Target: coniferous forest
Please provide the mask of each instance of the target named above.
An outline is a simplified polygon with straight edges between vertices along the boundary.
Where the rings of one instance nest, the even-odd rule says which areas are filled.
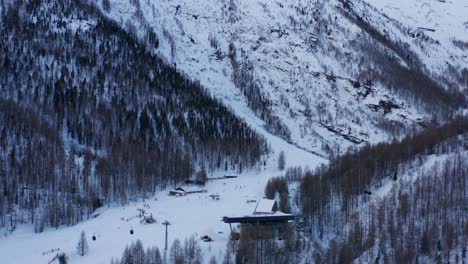
[[[158,48],[158,36],[152,31],[145,32],[146,43],[138,42],[134,32],[126,32],[114,22],[102,16],[97,8],[84,1],[14,1],[15,6],[2,10],[0,32],[0,176],[0,225],[13,229],[17,223],[33,223],[38,233],[48,226],[70,225],[89,217],[92,211],[98,207],[113,202],[123,202],[153,193],[161,187],[181,182],[201,170],[241,170],[255,165],[267,148],[264,141],[217,100],[213,98],[196,82],[192,81],[156,56],[154,51]]]
[[[0,253],[10,264],[28,243],[42,244],[17,262],[48,262],[146,264],[153,263],[308,263],[468,263],[468,77],[468,43],[457,31],[468,32],[468,21],[458,22],[447,39],[437,34],[453,26],[442,18],[434,26],[422,23],[440,15],[439,5],[458,7],[449,1],[419,0],[425,19],[405,17],[403,10],[371,1],[325,0],[288,0],[283,2],[256,0],[185,1],[131,0],[0,0]],[[72,252],[66,240],[79,238]]]
[[[468,216],[466,211],[468,184],[466,177],[468,172],[468,163],[463,151],[467,149],[468,122],[467,118],[457,118],[440,127],[432,127],[418,134],[410,135],[401,140],[364,147],[360,151],[345,154],[333,160],[329,166],[320,168],[315,173],[307,172],[300,182],[300,204],[306,225],[313,235],[320,240],[331,234],[339,235],[332,239],[325,250],[316,250],[312,257],[316,263],[350,263],[358,259],[363,262],[388,263],[410,263],[419,262],[442,263],[466,261],[466,238],[468,234]],[[382,199],[374,198],[385,184],[399,186],[389,190]],[[437,157],[435,162],[428,162],[430,156]]]

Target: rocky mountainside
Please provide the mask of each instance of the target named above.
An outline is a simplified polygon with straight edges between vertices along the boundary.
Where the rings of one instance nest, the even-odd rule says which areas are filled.
[[[468,23],[463,15],[467,8],[462,2],[441,2],[425,0],[406,4],[399,9],[393,1],[377,0],[346,1],[331,0],[325,1],[303,0],[273,1],[227,0],[212,2],[189,0],[180,1],[110,0],[99,3],[107,16],[121,23],[124,28],[142,36],[150,29],[160,36],[159,53],[180,70],[203,85],[217,98],[252,125],[261,128],[311,152],[326,157],[371,143],[388,140],[425,127],[432,122],[443,122],[466,107],[466,91],[468,86],[467,51]]]

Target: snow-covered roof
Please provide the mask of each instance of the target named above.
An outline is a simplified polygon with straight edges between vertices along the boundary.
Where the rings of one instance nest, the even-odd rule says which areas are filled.
[[[183,190],[186,192],[195,192],[202,191],[203,189],[197,186],[187,186],[183,187]]]
[[[276,201],[275,200],[265,199],[261,199],[258,203],[255,209],[254,214],[270,214],[274,213]]]
[[[281,216],[284,215],[282,216],[286,215],[290,215],[292,214],[287,214],[282,212],[278,210],[279,211],[274,212],[273,215],[280,216]]]

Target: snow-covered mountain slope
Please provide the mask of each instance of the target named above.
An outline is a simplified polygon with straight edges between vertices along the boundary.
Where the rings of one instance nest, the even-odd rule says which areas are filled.
[[[466,156],[468,154],[466,129],[468,124],[465,120],[455,126],[426,131],[410,139],[374,146],[349,155],[357,155],[352,158],[342,157],[330,164],[329,169],[320,180],[316,181],[320,176],[305,176],[301,186],[304,216],[309,214],[312,224],[309,225],[314,246],[309,255],[312,262],[331,263],[411,263],[415,259],[425,263],[440,263],[442,259],[456,263],[461,263],[466,251],[466,223],[467,211],[463,209],[468,202],[466,193],[468,186],[465,178],[468,166]],[[341,180],[343,184],[337,188],[332,186]],[[330,193],[322,190],[332,190]],[[325,184],[328,179],[331,183]],[[368,175],[373,175],[369,180]],[[329,210],[333,212],[323,213]]]
[[[95,213],[97,217],[71,227],[62,227],[55,230],[48,228],[42,234],[34,234],[30,225],[20,226],[12,233],[0,240],[0,254],[4,263],[32,263],[50,260],[54,254],[42,254],[56,248],[68,253],[73,263],[108,263],[111,257],[121,256],[124,246],[140,238],[146,247],[155,245],[164,249],[164,231],[160,221],[167,220],[172,222],[169,244],[176,238],[183,240],[191,235],[201,236],[207,234],[216,240],[202,245],[205,261],[214,256],[221,261],[228,238],[229,227],[218,220],[225,215],[251,213],[254,207],[245,200],[262,198],[266,181],[271,177],[283,173],[276,170],[278,151],[285,151],[287,166],[308,166],[312,169],[326,162],[326,157],[369,143],[384,141],[422,127],[435,115],[441,118],[464,107],[462,97],[449,97],[456,91],[467,92],[467,23],[462,11],[467,7],[460,2],[439,2],[426,0],[407,3],[405,8],[386,0],[337,1],[290,0],[282,1],[254,0],[228,0],[212,1],[190,0],[110,0],[109,7],[102,7],[104,13],[129,31],[145,36],[145,31],[154,29],[159,39],[159,47],[154,50],[192,79],[198,81],[267,140],[273,151],[267,158],[266,165],[244,172],[238,179],[210,182],[207,186],[208,193],[180,198],[167,197],[167,190],[157,192],[155,197],[126,206],[103,209]],[[80,258],[74,251],[81,229],[86,231],[90,245],[90,255]],[[146,208],[159,222],[154,225],[142,225],[135,216],[138,208]],[[406,176],[400,183],[389,182],[376,192],[379,199],[388,195],[391,188],[397,188],[409,182]],[[87,30],[87,22],[70,21],[66,26]],[[220,193],[221,201],[213,201],[208,195]],[[278,117],[280,122],[272,121],[272,117]],[[96,242],[89,238],[96,234]],[[24,254],[22,248],[30,249]],[[95,1],[100,5],[106,1]]]
[[[466,149],[462,151],[456,151],[451,153],[439,155],[430,155],[422,158],[418,163],[410,165],[398,181],[385,181],[382,186],[374,190],[375,196],[364,206],[357,211],[356,218],[365,226],[366,219],[376,211],[382,211],[382,208],[395,206],[400,218],[405,218],[401,212],[410,211],[412,219],[405,224],[401,224],[399,232],[406,233],[413,232],[414,228],[421,230],[430,230],[425,233],[437,238],[436,228],[431,229],[427,227],[428,219],[434,219],[438,212],[443,211],[440,222],[434,226],[444,226],[444,246],[448,245],[444,250],[435,254],[420,253],[419,261],[426,263],[437,263],[438,259],[445,259],[451,263],[462,263],[467,247],[465,235],[459,230],[453,233],[453,238],[447,235],[447,226],[454,225],[458,227],[463,225],[457,223],[457,219],[466,219],[467,215],[466,210],[460,209],[466,202],[466,195],[461,194],[466,188],[466,184],[453,185],[454,178],[461,179],[460,174],[454,173],[450,175],[447,171],[462,168],[466,171],[465,163],[468,153]],[[367,263],[371,262],[382,263],[379,259],[381,245],[371,247],[353,261],[356,263]],[[421,235],[415,235],[419,238],[415,242],[405,243],[410,247],[419,248]],[[422,214],[424,203],[430,204],[431,210]],[[389,251],[399,251],[395,246],[390,245]],[[424,199],[420,199],[419,195],[425,192]],[[412,208],[406,207],[409,199]],[[452,198],[458,194],[457,199]],[[442,204],[447,206],[443,208]]]
[[[251,135],[236,117],[205,93],[202,87],[188,81],[150,53],[116,24],[101,17],[95,9],[82,1],[16,2],[0,20],[1,41],[2,51],[0,57],[0,128],[1,132],[0,187],[2,194],[0,198],[0,251],[3,256],[1,263],[32,263],[51,260],[57,248],[71,256],[72,262],[95,263],[109,263],[111,256],[120,256],[122,248],[133,239],[142,238],[147,245],[161,244],[152,242],[155,236],[159,236],[160,224],[137,231],[140,226],[137,218],[120,224],[120,218],[128,219],[135,215],[135,208],[130,207],[101,210],[98,218],[88,219],[97,207],[123,203],[157,195],[158,202],[146,201],[154,210],[148,210],[159,222],[166,218],[181,229],[172,237],[182,239],[196,233],[207,233],[214,238],[217,234],[212,228],[227,230],[219,221],[221,216],[249,212],[253,204],[246,204],[247,195],[257,200],[262,197],[266,181],[272,176],[278,176],[276,154],[265,157],[269,152],[257,152],[258,158],[252,166],[242,165],[238,167],[222,161],[222,152],[210,152],[210,146],[216,145],[226,127],[231,139],[246,139]],[[208,159],[203,158],[205,154],[217,160],[220,175],[244,172],[238,179],[226,182],[220,181],[207,185],[208,193],[191,203],[183,199],[176,200],[167,197],[168,190],[160,190],[161,186],[175,185],[196,174],[189,171],[185,177],[176,178],[185,168],[198,169],[195,156],[180,160],[166,151],[159,157],[153,157],[166,140],[174,151],[179,143],[188,149],[197,138],[195,131],[210,139],[192,149],[204,152],[197,154],[206,167]],[[265,132],[269,143],[277,150],[285,151],[287,166],[308,165],[312,168],[326,160],[294,146],[275,136]],[[99,239],[91,247],[92,257],[76,260],[74,232],[84,228],[89,239],[94,232]],[[137,192],[135,163],[145,162],[150,168],[141,170],[146,180],[168,177],[168,181],[142,182]],[[240,141],[225,141],[219,146],[249,149],[258,143],[252,139],[245,148]],[[252,126],[262,131],[262,121],[247,113],[246,118]],[[221,193],[222,202],[209,204],[209,194]],[[115,178],[104,184],[110,174],[101,174],[100,169],[123,177],[121,183]],[[169,140],[161,130],[175,136],[182,130],[185,137]],[[223,236],[213,247],[224,248],[227,236]],[[138,148],[150,139],[157,148]],[[106,145],[118,146],[125,159],[119,159],[119,151]],[[135,236],[128,238],[132,225],[136,232]],[[104,185],[112,189],[112,194],[107,196]],[[171,168],[157,169],[159,163]],[[184,118],[190,119],[190,125],[185,126]],[[112,163],[108,163],[107,154],[112,155]],[[141,194],[151,186],[148,196]],[[235,151],[229,151],[229,157],[235,157]],[[196,218],[198,211],[207,213]],[[121,191],[131,193],[120,197]],[[215,175],[207,168],[208,176]],[[212,114],[220,119],[206,117]],[[120,234],[118,227],[126,230]],[[244,152],[241,158],[250,156]],[[27,252],[20,251],[26,246]]]
[[[468,6],[465,1],[434,1],[424,0],[399,2],[382,0],[364,0],[349,5],[348,13],[352,13],[354,17],[359,20],[358,24],[362,24],[371,28],[372,33],[379,36],[380,41],[390,41],[387,45],[407,63],[423,72],[445,90],[460,91],[466,98],[468,85],[468,20],[467,14]],[[466,110],[466,101],[461,104]],[[458,95],[451,98],[458,98]],[[439,94],[439,98],[444,97]]]
[[[130,29],[152,28],[160,38],[160,53],[192,78],[198,80],[240,116],[251,121],[258,127],[264,114],[252,111],[250,99],[236,83],[235,73],[240,71],[253,77],[256,88],[267,100],[268,112],[279,119],[290,132],[289,141],[300,147],[323,156],[357,147],[366,142],[379,142],[423,124],[437,111],[424,105],[426,101],[415,92],[408,92],[400,83],[392,84],[393,80],[400,78],[393,69],[408,71],[413,66],[424,73],[424,78],[435,76],[458,79],[446,83],[466,91],[466,74],[461,72],[466,61],[466,50],[462,47],[465,40],[456,36],[467,32],[462,15],[454,16],[448,12],[440,12],[434,15],[452,18],[445,24],[439,23],[437,30],[444,31],[456,23],[456,29],[432,39],[424,29],[415,28],[431,18],[424,14],[427,10],[411,8],[419,15],[392,13],[396,18],[389,18],[385,13],[394,10],[382,0],[363,2],[330,1],[294,0],[283,1],[241,0],[206,1],[186,0],[175,2],[169,0],[157,1],[145,0],[139,1],[111,0],[107,15]],[[364,21],[388,37],[392,45],[387,45],[353,19],[361,13]],[[426,1],[430,8],[437,9],[441,4],[458,11],[465,7],[459,2],[435,4],[431,1]],[[395,46],[400,44],[413,57],[407,58]],[[387,61],[391,61],[392,66],[380,67]],[[373,5],[385,9],[383,13],[375,9]],[[411,16],[414,21],[409,23],[405,16]],[[453,46],[456,40],[460,41],[458,47]],[[427,91],[439,88],[426,87]],[[446,71],[453,71],[449,76]],[[407,65],[414,61],[415,65]]]
[[[383,28],[393,37],[409,43],[422,61],[431,72],[442,75],[446,74],[451,75],[450,71],[452,66],[460,75],[464,74],[464,86],[459,86],[459,89],[466,89],[468,73],[468,15],[468,3],[465,1],[432,1],[428,0],[406,1],[374,0],[364,0],[367,4],[360,8],[359,12],[363,14],[375,12],[381,14],[380,19],[373,18],[372,21],[379,28]]]

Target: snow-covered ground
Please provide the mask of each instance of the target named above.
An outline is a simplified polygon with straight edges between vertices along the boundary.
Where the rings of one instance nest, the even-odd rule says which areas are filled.
[[[282,174],[276,170],[278,152],[285,151],[287,166],[307,166],[312,169],[326,160],[307,151],[325,154],[324,145],[344,150],[355,145],[322,125],[327,124],[345,134],[370,142],[384,141],[390,136],[376,126],[381,117],[410,125],[426,117],[416,109],[406,104],[404,99],[390,93],[386,88],[376,84],[368,95],[362,96],[362,90],[354,88],[351,82],[357,73],[354,65],[345,58],[359,58],[350,45],[360,37],[361,31],[338,13],[334,7],[340,3],[332,0],[323,5],[324,1],[290,0],[282,2],[261,0],[212,1],[184,0],[175,2],[170,0],[140,0],[141,9],[148,25],[155,30],[160,39],[159,53],[193,79],[199,80],[209,91],[266,138],[272,149],[266,168],[245,172],[239,178],[208,182],[206,188],[209,192],[176,198],[167,196],[169,189],[158,192],[155,197],[125,206],[113,206],[99,210],[97,217],[74,226],[47,230],[40,234],[34,234],[32,226],[23,225],[7,236],[0,235],[0,249],[1,263],[47,263],[54,255],[41,253],[56,248],[68,253],[72,263],[109,263],[112,257],[120,257],[125,246],[139,238],[146,247],[155,245],[164,250],[164,227],[161,222],[168,219],[172,224],[169,228],[169,246],[176,237],[182,240],[192,235],[209,235],[215,240],[211,244],[200,241],[205,259],[215,256],[221,260],[229,234],[229,226],[220,221],[222,216],[251,214],[256,203],[247,204],[246,200],[263,198],[264,187],[269,178]],[[427,67],[439,74],[443,74],[446,61],[460,67],[468,64],[466,51],[454,46],[453,40],[468,41],[468,3],[458,0],[443,2],[429,0],[407,1],[377,0],[356,1],[356,10],[371,15],[374,23],[387,31],[395,39],[410,42]],[[245,97],[232,81],[232,67],[228,58],[216,59],[216,49],[209,45],[212,38],[218,40],[219,50],[226,56],[231,42],[235,45],[240,59],[254,63],[253,74],[272,103],[271,110],[291,131],[292,145],[267,132],[261,119],[249,108]],[[111,9],[108,15],[123,25],[139,23],[135,16],[136,7],[127,0],[111,0]],[[420,27],[435,28],[435,32],[424,30],[425,34],[438,41],[441,45],[422,43],[420,39],[411,40],[407,31],[402,31],[395,20],[414,30]],[[90,248],[89,256],[80,257],[74,252],[81,230],[86,232]],[[387,114],[370,111],[368,105],[378,105],[380,100],[391,101],[402,107]],[[138,208],[146,209],[159,223],[143,226],[136,217]],[[376,191],[380,196],[386,195],[396,183],[389,182]],[[310,46],[311,35],[318,38],[317,47]],[[209,194],[220,194],[220,201],[211,200]],[[309,107],[314,114],[308,118],[305,113]],[[364,3],[368,3],[377,9],[371,11]],[[387,15],[391,21],[381,18],[382,13]],[[329,80],[331,75],[336,76],[336,81]],[[90,239],[95,234],[96,241]]]
[[[450,71],[449,65],[456,70],[466,69],[468,64],[468,49],[455,44],[458,42],[468,43],[468,2],[462,0],[444,1],[426,0],[404,1],[382,0],[359,0],[356,10],[369,19],[372,24],[378,28],[383,29],[382,32],[397,40],[409,43],[428,69],[435,75],[442,75]],[[461,85],[461,89],[466,88]],[[368,3],[364,6],[362,3]]]
[[[190,194],[186,196],[176,197],[168,195],[170,188],[158,192],[155,196],[143,201],[133,202],[126,206],[113,206],[102,208],[95,212],[96,217],[72,227],[62,227],[58,229],[46,229],[43,233],[35,234],[31,225],[21,225],[12,233],[5,236],[6,231],[2,230],[0,237],[0,253],[2,264],[32,263],[46,263],[54,257],[56,253],[43,255],[44,252],[59,248],[61,252],[66,252],[70,259],[70,263],[91,263],[96,264],[109,263],[113,257],[121,257],[125,246],[140,239],[145,247],[157,246],[163,253],[164,249],[165,229],[161,223],[165,220],[171,222],[169,229],[169,250],[173,240],[177,238],[183,241],[193,235],[197,237],[207,235],[213,238],[215,242],[204,242],[199,240],[203,253],[204,258],[207,262],[213,255],[220,261],[224,255],[230,232],[229,225],[222,222],[221,217],[226,216],[248,215],[253,213],[256,203],[247,203],[247,200],[258,200],[264,196],[264,189],[269,177],[282,175],[282,172],[276,170],[277,162],[277,157],[271,156],[266,166],[261,170],[245,172],[237,178],[209,181],[205,187],[207,193]],[[280,149],[285,151],[286,161],[287,166],[306,165],[313,168],[327,161],[323,159],[289,145],[269,139]],[[86,233],[90,250],[88,255],[81,257],[76,252],[76,246],[82,229]],[[158,221],[154,224],[141,224],[138,216],[138,208],[144,209]],[[220,194],[220,200],[214,200],[208,196],[212,194]],[[96,241],[92,240],[92,235],[96,236]],[[220,173],[212,176],[220,176],[225,174]],[[133,235],[129,234],[131,230],[135,231]]]
[[[379,203],[395,194],[404,192],[411,193],[415,187],[415,182],[422,179],[426,176],[441,173],[446,162],[452,160],[456,160],[459,158],[466,159],[468,156],[468,151],[460,149],[456,151],[440,155],[434,154],[422,157],[422,164],[418,161],[413,161],[399,178],[399,180],[395,181],[391,179],[384,180],[379,187],[372,189],[373,195],[369,202],[358,208],[356,216],[362,219],[369,219],[369,215],[375,213],[375,208],[378,208]],[[379,251],[377,242],[374,247],[366,251],[353,262],[356,263],[367,263],[374,262]],[[433,259],[431,259],[426,256],[421,256],[419,260],[423,263],[435,263]],[[450,263],[460,263],[455,260],[455,254],[460,254],[462,252],[452,251],[450,258]],[[352,227],[348,225],[346,228],[350,229]],[[468,244],[464,246],[468,249]]]
[[[379,84],[373,85],[370,89],[353,87],[353,81],[359,73],[356,64],[361,55],[352,45],[361,37],[359,28],[339,14],[337,1],[289,0],[283,3],[260,0],[230,0],[214,1],[184,0],[175,2],[168,0],[155,1],[147,0],[139,1],[141,13],[129,0],[111,0],[111,10],[104,13],[124,26],[132,24],[138,29],[149,27],[159,35],[159,54],[190,77],[199,81],[216,97],[256,129],[264,124],[248,106],[246,98],[232,80],[233,70],[228,54],[230,43],[235,46],[238,61],[251,63],[253,76],[264,94],[271,101],[270,112],[279,118],[290,130],[292,143],[304,149],[327,156],[331,150],[335,153],[360,146],[348,138],[355,138],[362,142],[379,142],[389,139],[389,133],[378,126],[384,120],[391,120],[410,126],[424,119],[424,114]],[[372,110],[370,105],[378,105],[381,100],[393,102],[401,107],[388,114]],[[216,56],[218,51],[223,56]]]
[[[379,82],[366,86],[355,87],[354,83],[363,73],[361,67],[372,68],[365,50],[359,47],[366,33],[344,15],[341,1],[289,0],[281,2],[260,0],[225,0],[215,1],[183,0],[175,2],[170,0],[110,0],[111,8],[103,13],[126,27],[133,25],[143,36],[144,28],[154,30],[159,37],[159,54],[191,78],[199,80],[204,87],[256,130],[265,135],[264,123],[248,106],[247,99],[233,81],[233,67],[229,57],[230,45],[235,47],[237,61],[251,64],[251,72],[262,93],[271,102],[270,111],[291,131],[291,142],[301,148],[325,156],[360,147],[367,142],[374,143],[389,140],[393,136],[384,128],[387,121],[396,122],[407,128],[431,118],[431,114],[422,110],[411,101],[396,94]],[[406,1],[376,0],[353,1],[353,10],[381,33],[396,43],[400,42],[418,57],[428,74],[444,79],[460,77],[461,71],[468,63],[467,50],[456,46],[455,41],[466,42],[468,37],[468,19],[465,14],[468,9],[463,1],[451,1],[441,2],[430,0]],[[374,108],[382,101],[398,105],[388,113]],[[385,49],[396,59],[405,64],[400,55],[390,49]],[[441,85],[455,86],[449,79]],[[456,87],[463,89],[463,84]]]

